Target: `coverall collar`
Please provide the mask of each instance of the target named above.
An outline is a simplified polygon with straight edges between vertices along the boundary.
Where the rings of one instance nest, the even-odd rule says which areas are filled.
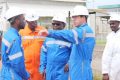
[[[83,24],[79,27],[83,27],[89,24],[85,23]]]
[[[11,30],[19,36],[20,36],[18,32],[15,28],[11,27],[10,30]]]
[[[112,31],[112,33],[116,34],[120,33],[120,29],[116,32]]]
[[[25,29],[28,34],[32,33],[32,29],[31,31],[30,29],[27,24],[25,27]]]
[[[25,27],[26,32],[29,34],[37,32],[39,32],[39,29],[36,27],[34,32],[31,30],[30,29],[27,24]]]
[[[83,27],[89,24],[85,23],[83,24],[78,27],[75,28],[78,28]]]

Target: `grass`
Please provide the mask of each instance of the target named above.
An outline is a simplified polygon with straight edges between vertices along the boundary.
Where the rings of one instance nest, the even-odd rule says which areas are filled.
[[[102,80],[102,78],[101,74],[96,74],[95,72],[93,80]]]
[[[101,76],[95,75],[93,80],[102,80],[102,77]]]
[[[96,40],[96,44],[99,45],[103,45],[103,47],[106,43],[106,41],[104,40]]]

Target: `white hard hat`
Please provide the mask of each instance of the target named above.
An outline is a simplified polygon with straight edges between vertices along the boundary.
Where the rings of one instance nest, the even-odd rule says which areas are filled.
[[[66,20],[66,16],[63,14],[58,14],[54,16],[52,20],[53,22],[54,20],[57,21],[64,22],[66,24],[67,23]]]
[[[39,16],[36,14],[30,13],[32,14],[26,14],[25,19],[28,21],[35,21],[39,19]]]
[[[24,10],[21,9],[16,7],[11,7],[13,8],[9,8],[6,13],[4,17],[6,20],[7,20],[13,17],[23,14],[25,14]]]
[[[116,13],[112,14],[111,13],[109,21],[120,21],[120,15],[118,14],[114,14]]]
[[[73,10],[72,16],[84,15],[87,16],[89,15],[88,9],[84,6],[77,5],[76,7],[75,5],[75,8]]]

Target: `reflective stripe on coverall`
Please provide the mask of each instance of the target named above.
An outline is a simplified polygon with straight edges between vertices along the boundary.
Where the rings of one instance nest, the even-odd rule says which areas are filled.
[[[24,60],[24,56],[23,51],[21,45],[21,37],[18,33],[18,31],[14,28],[10,28],[5,34],[2,39],[2,67],[0,75],[0,80],[24,80],[22,79],[27,80],[29,78],[29,74],[27,72],[25,68]]]
[[[89,26],[87,25],[89,24],[84,24],[74,29],[70,30],[61,30],[57,31],[53,30],[49,30],[49,34],[48,37],[50,37],[62,40],[73,43],[70,59],[70,76],[71,80],[93,80],[92,68],[91,67],[92,55],[95,43],[95,40],[93,32]]]
[[[39,72],[40,60],[40,51],[45,38],[43,37],[38,36],[38,32],[41,30],[44,30],[45,28],[41,26],[37,26],[34,32],[32,32],[29,28],[27,24],[25,27],[25,29],[21,30],[20,33],[22,36],[22,44],[24,51],[25,60],[25,64],[26,68],[30,74],[32,80],[43,80],[42,76]]]
[[[68,72],[64,72],[64,68],[67,63],[69,64],[68,61],[70,56],[71,48],[71,43],[70,43],[63,41],[58,40],[51,38],[46,38],[46,39],[43,46],[41,54],[41,65],[40,70],[42,73],[45,69],[46,71],[46,80],[68,80]]]

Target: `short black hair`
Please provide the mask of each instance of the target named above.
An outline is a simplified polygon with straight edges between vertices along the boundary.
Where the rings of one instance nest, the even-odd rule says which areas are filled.
[[[88,16],[86,15],[80,15],[80,17],[85,17],[87,23]]]

